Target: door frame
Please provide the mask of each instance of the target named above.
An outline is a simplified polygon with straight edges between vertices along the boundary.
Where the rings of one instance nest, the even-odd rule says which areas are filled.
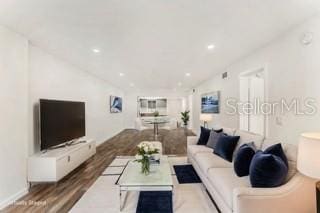
[[[268,68],[267,64],[262,64],[264,65],[257,66],[254,68],[249,69],[240,73],[238,77],[239,81],[239,85],[240,83],[240,78],[247,77],[248,77],[257,73],[263,72],[264,84],[264,100],[262,101],[266,102],[269,100],[268,85],[268,77],[269,79],[268,72]],[[266,138],[269,134],[269,116],[265,115],[264,116],[264,135]],[[240,88],[239,91],[239,100],[240,98],[241,94]],[[240,122],[241,122],[239,117],[239,129],[240,127]],[[239,101],[241,101],[240,99]]]

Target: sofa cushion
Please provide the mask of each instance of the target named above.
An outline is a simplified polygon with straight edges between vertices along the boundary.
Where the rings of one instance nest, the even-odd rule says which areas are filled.
[[[238,150],[235,157],[234,162],[234,170],[237,176],[241,177],[250,175],[249,174],[249,170],[250,164],[252,159],[255,154],[256,150],[253,143],[249,143],[251,144],[243,144]]]
[[[264,139],[264,136],[257,134],[241,130],[237,130],[234,135],[239,136],[240,136],[240,138],[237,146],[235,150],[235,154],[236,152],[240,146],[244,144],[254,142],[256,149],[261,149],[262,144]]]
[[[261,151],[257,151],[257,152],[253,158],[251,163],[250,166],[250,180],[252,187],[267,188],[273,187],[277,187],[281,185],[285,182],[288,171],[288,168],[280,157],[277,156],[272,154],[268,154]]]
[[[225,202],[230,208],[231,209],[233,209],[233,191],[235,188],[242,187],[250,187],[250,182],[248,176],[242,177],[241,178],[236,176],[234,172],[233,168],[211,168],[210,170],[209,168],[207,175],[209,180],[212,185],[218,192]]]
[[[199,139],[197,145],[206,145],[208,141],[210,134],[210,132],[211,130],[201,126],[201,131]]]
[[[232,128],[224,127],[222,127],[224,133],[231,136],[234,136],[236,130]]]
[[[202,145],[190,145],[186,148],[188,149],[188,153],[189,153],[194,157],[197,153],[201,153],[203,152],[212,154],[213,151],[214,150],[206,146]]]
[[[211,130],[209,140],[208,138],[207,146],[213,149],[215,149],[217,143],[221,135],[225,133],[222,132],[222,130],[219,132],[215,130]]]
[[[194,156],[194,158],[196,161],[199,167],[205,175],[206,174],[207,174],[208,169],[213,168],[232,168],[232,163],[231,163],[216,155],[211,152],[210,153],[206,152],[201,152],[203,153],[198,153],[198,154]]]
[[[218,141],[214,150],[214,153],[218,155],[228,161],[232,162],[233,154],[235,147],[236,147],[240,137],[238,136],[232,136],[224,134],[219,137]]]

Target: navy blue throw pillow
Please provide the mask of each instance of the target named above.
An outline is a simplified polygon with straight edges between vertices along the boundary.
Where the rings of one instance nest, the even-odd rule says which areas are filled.
[[[221,129],[211,129],[215,132],[218,133],[222,133],[223,131],[222,127]]]
[[[273,145],[264,150],[264,153],[268,154],[272,154],[277,156],[281,158],[288,168],[288,161],[286,156],[283,150],[281,143],[279,143],[274,145]]]
[[[285,182],[288,171],[288,168],[280,157],[277,156],[272,154],[267,154],[261,151],[258,151],[254,156],[251,162],[250,167],[250,180],[252,187],[259,187],[264,188],[277,187],[281,185]]]
[[[214,150],[214,154],[215,154],[230,162],[232,162],[233,153],[235,149],[240,138],[240,136],[231,136],[224,134],[222,134],[219,138],[216,145]]]
[[[237,176],[241,177],[250,175],[249,174],[249,172],[250,164],[252,159],[255,154],[255,150],[256,150],[253,143],[249,143],[251,144],[244,144],[241,146],[239,148],[236,154],[234,161],[234,170]]]
[[[201,131],[199,139],[197,145],[206,145],[208,141],[210,134],[210,132],[211,130],[201,126]]]

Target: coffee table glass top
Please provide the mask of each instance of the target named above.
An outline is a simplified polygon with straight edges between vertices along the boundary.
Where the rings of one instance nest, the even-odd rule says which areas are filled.
[[[170,167],[167,156],[161,156],[160,163],[161,164],[151,164],[150,167],[150,173],[149,175],[145,175],[141,173],[141,164],[137,162],[131,161],[127,165],[119,179],[118,184],[121,186],[172,186],[173,184],[172,180]]]

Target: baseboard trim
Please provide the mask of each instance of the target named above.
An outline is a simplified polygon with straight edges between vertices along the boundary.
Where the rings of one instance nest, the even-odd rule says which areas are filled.
[[[4,210],[3,209],[11,204],[12,204],[17,200],[28,193],[28,187],[25,187],[25,188],[21,190],[15,194],[10,196],[10,197],[5,200],[0,202],[0,210]]]

